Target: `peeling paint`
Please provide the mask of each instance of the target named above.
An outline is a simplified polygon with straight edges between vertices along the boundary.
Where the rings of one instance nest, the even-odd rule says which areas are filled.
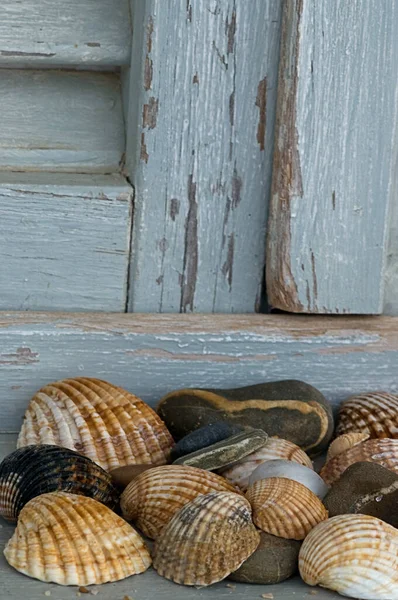
[[[333,190],[332,195],[332,207],[334,211],[336,207],[336,197],[335,190]]]
[[[316,273],[315,258],[314,253],[311,249],[311,263],[312,267],[313,283],[313,298],[315,306],[317,305],[318,293],[317,278]]]
[[[198,265],[198,230],[197,213],[198,207],[196,199],[196,182],[193,181],[193,176],[191,173],[188,178],[188,198],[189,208],[185,226],[185,241],[183,267],[183,279],[181,288],[181,295],[180,312],[187,312],[188,307],[192,312],[194,309],[194,300],[196,285]]]
[[[56,56],[56,53],[48,53],[30,52],[16,51],[12,51],[0,50],[0,54],[1,56],[10,57],[34,57],[39,58],[41,57],[46,58],[50,58]]]
[[[152,37],[154,29],[154,25],[152,16],[150,16],[148,20],[147,31],[147,52],[145,60],[144,69],[144,88],[147,92],[151,88],[153,75],[153,62],[149,55],[152,50]]]
[[[230,290],[230,292],[232,288],[233,274],[234,250],[235,243],[234,240],[234,232],[228,236],[228,244],[227,257],[222,267],[222,273],[227,279]]]
[[[161,285],[163,282],[164,276],[162,275],[160,275],[156,280],[157,285]]]
[[[240,203],[241,199],[242,181],[241,177],[238,174],[236,166],[236,163],[235,163],[232,180],[232,206],[234,209],[237,208]]]
[[[140,159],[148,163],[149,155],[147,152],[147,149],[145,141],[145,133],[142,133],[141,136],[141,144]]]
[[[148,103],[143,105],[143,127],[146,127],[148,129],[153,129],[156,127],[158,110],[159,104],[159,100],[153,97],[149,97]]]
[[[101,43],[97,42],[87,42],[85,45],[89,47],[101,47]]]
[[[213,48],[215,51],[220,62],[226,71],[228,69],[228,65],[225,58],[225,55],[221,53],[214,40],[213,41]]]
[[[190,0],[187,0],[186,4],[187,20],[190,22],[192,22],[192,6],[190,2]]]
[[[0,365],[26,366],[27,365],[38,363],[40,362],[39,357],[39,353],[33,352],[30,348],[26,347],[18,347],[14,353],[8,353],[0,354]]]
[[[198,73],[196,72],[193,78],[193,84],[198,84],[199,86],[199,80]]]
[[[234,125],[234,121],[235,103],[235,90],[230,94],[229,101],[229,118],[231,127],[235,126]]]
[[[235,41],[236,27],[236,13],[235,8],[232,13],[231,19],[230,23],[227,18],[226,24],[227,42],[227,55],[232,54],[234,50]]]
[[[266,108],[267,86],[267,79],[265,76],[259,83],[258,85],[256,101],[256,105],[259,109],[259,117],[257,131],[257,141],[260,147],[261,152],[265,150],[266,119]]]
[[[170,216],[173,222],[175,222],[176,218],[176,217],[179,213],[180,207],[180,202],[178,199],[174,198],[172,198],[170,202]]]

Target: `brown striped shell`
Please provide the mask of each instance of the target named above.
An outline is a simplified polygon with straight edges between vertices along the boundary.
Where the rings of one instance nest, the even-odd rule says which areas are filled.
[[[342,403],[339,412],[338,424],[336,430],[336,435],[340,435],[352,432],[357,432],[368,433],[371,438],[398,438],[398,396],[396,395],[384,392],[372,392],[351,397]]]
[[[298,463],[307,467],[313,469],[312,461],[304,451],[298,446],[290,441],[275,437],[270,437],[262,448],[252,453],[228,468],[220,470],[220,474],[232,483],[244,491],[246,491],[249,485],[249,479],[254,470],[262,463],[271,460],[281,459]]]
[[[339,435],[329,446],[326,459],[327,461],[350,448],[363,441],[369,439],[370,435],[366,433],[354,432]]]
[[[121,497],[122,515],[129,520],[133,520],[139,529],[150,538],[156,539],[164,527],[178,510],[198,496],[207,494],[213,491],[221,491],[238,492],[235,488],[222,477],[212,472],[193,467],[178,465],[156,467],[139,475],[127,486]]]
[[[254,524],[263,531],[282,538],[300,540],[304,539],[314,526],[328,517],[327,511],[321,501],[313,492],[297,481],[281,478],[271,478],[258,481],[248,488],[246,496],[252,506]]]
[[[9,564],[21,573],[46,582],[53,582],[63,585],[77,585],[81,586],[116,581],[145,571],[151,564],[150,555],[141,537],[131,526],[105,506],[90,498],[60,492],[56,492],[35,497],[22,509],[15,532],[7,544],[4,553]]]
[[[206,586],[221,580],[240,567],[243,563],[256,549],[261,537],[252,522],[250,503],[241,495],[229,492],[213,492],[203,496],[199,496],[181,508],[163,529],[155,544],[153,566],[160,575],[177,583],[187,585]]]
[[[17,443],[18,448],[33,444],[51,444],[67,447],[87,456],[107,471],[129,464],[166,464],[174,442],[165,425],[153,410],[137,397],[123,389],[101,380],[89,378],[76,378],[63,380],[45,386],[34,395],[27,409]]]
[[[357,462],[373,462],[381,465],[386,468],[398,473],[398,439],[369,439],[359,443],[329,460],[322,469],[320,474],[327,485],[333,485],[347,468],[351,465]]]

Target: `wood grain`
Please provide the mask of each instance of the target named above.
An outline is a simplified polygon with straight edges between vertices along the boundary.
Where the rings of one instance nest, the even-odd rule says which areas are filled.
[[[390,207],[388,225],[388,242],[385,260],[384,295],[384,314],[391,315],[398,315],[398,200],[398,144],[396,144],[393,161],[396,166],[393,179],[391,191]]]
[[[136,190],[135,214],[129,310],[137,312],[253,312],[258,310],[262,286],[267,206],[270,187],[281,7],[279,0],[252,0],[248,11],[246,0],[148,0],[133,3],[133,43],[130,79],[130,98],[134,98],[128,113],[127,169]]]
[[[0,309],[98,310],[125,311],[130,235],[132,190],[122,177],[118,176],[23,173],[1,173],[0,181]]]
[[[273,181],[267,252],[267,290],[270,302],[274,307],[293,312],[334,313],[378,313],[382,312],[383,272],[388,201],[391,190],[392,169],[395,165],[393,148],[396,138],[396,96],[398,76],[398,40],[395,33],[398,23],[398,10],[395,1],[362,0],[323,2],[308,0],[293,0],[284,4]]]

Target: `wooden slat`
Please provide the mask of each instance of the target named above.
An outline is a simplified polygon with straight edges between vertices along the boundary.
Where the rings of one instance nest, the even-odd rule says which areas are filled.
[[[273,185],[267,252],[267,293],[272,306],[288,311],[324,313],[378,313],[382,311],[383,266],[387,209],[390,189],[392,169],[395,165],[393,149],[396,137],[395,117],[397,105],[396,94],[398,75],[398,40],[396,33],[398,22],[398,6],[394,0],[336,0],[332,2],[314,2],[310,0],[292,0],[284,3],[284,24],[282,38]]]
[[[59,2],[52,0],[2,0],[0,12],[0,67],[57,66],[97,67],[106,68],[128,64],[130,60],[130,42],[131,34],[129,8],[129,0],[63,0]]]
[[[220,2],[205,0],[147,0],[133,3],[133,40],[127,148],[127,167],[136,191],[135,217],[131,274],[130,311],[159,312],[253,312],[258,309],[263,275],[266,218],[270,179],[279,41],[281,4],[279,0],[251,0],[249,11],[245,0],[227,0]]]
[[[385,274],[384,314],[393,315],[398,315],[398,200],[398,170],[396,169],[391,193],[390,212],[388,224],[388,229],[389,237],[385,262],[386,267]],[[398,153],[398,146],[395,151]],[[398,156],[393,160],[397,161]]]
[[[2,70],[0,80],[1,111],[0,116],[0,168],[12,170],[36,170],[89,172],[117,172],[124,150],[125,138],[119,78],[116,74],[110,74],[66,71]]]
[[[92,176],[88,175],[1,173],[0,181],[0,309],[99,310],[124,311],[126,302],[132,190],[122,177],[114,176]]]

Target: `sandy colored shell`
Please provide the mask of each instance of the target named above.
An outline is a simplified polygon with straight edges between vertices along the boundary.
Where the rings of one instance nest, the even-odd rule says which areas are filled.
[[[156,541],[153,566],[161,576],[180,584],[206,586],[221,580],[240,567],[243,563],[256,549],[260,540],[260,534],[252,522],[250,505],[244,496],[229,492],[213,492],[203,496],[199,496],[181,508],[164,528]]]
[[[302,579],[309,585],[318,585],[335,591],[346,596],[367,600],[398,600],[398,530],[374,517],[360,514],[345,514],[333,517],[315,527],[304,540],[299,555],[299,568]]]
[[[248,488],[246,496],[252,506],[254,523],[262,530],[266,532],[282,538],[300,540],[304,539],[311,529],[320,522],[328,518],[328,513],[321,501],[313,492],[297,481],[281,478],[271,478],[258,481]]]
[[[148,537],[156,539],[163,528],[178,510],[198,496],[215,491],[223,491],[236,492],[235,488],[222,477],[212,472],[192,467],[180,465],[170,465],[155,468],[145,472],[136,477],[127,487],[121,497],[121,505],[123,516],[129,520],[133,520],[139,529]]]
[[[4,553],[9,564],[21,573],[46,582],[53,582],[63,585],[77,585],[81,586],[116,581],[145,571],[151,564],[150,555],[141,537],[131,526],[105,506],[90,498],[59,492],[34,497],[21,511],[15,533],[7,544]]]
[[[86,378],[65,379],[48,385],[39,390],[32,399],[27,409],[17,443],[18,448],[33,444],[50,444],[64,446],[87,456],[108,471],[129,464],[166,464],[174,442],[165,425],[153,410],[137,397],[123,389],[101,380]]]
[[[357,444],[344,452],[341,453],[329,460],[322,469],[320,474],[326,484],[331,485],[335,482],[350,465],[359,462],[374,462],[383,466],[386,468],[398,473],[398,439],[370,439]]]
[[[329,446],[326,459],[327,461],[341,453],[349,449],[357,444],[366,440],[370,437],[368,433],[354,432],[339,435]]]
[[[300,483],[309,489],[322,500],[328,492],[329,488],[320,475],[313,470],[305,466],[292,461],[278,459],[265,461],[258,466],[249,477],[249,487],[259,480],[271,478],[282,478],[291,479]]]
[[[220,471],[221,475],[244,491],[248,490],[249,478],[253,471],[262,463],[266,461],[279,459],[292,461],[303,465],[313,470],[312,461],[304,451],[298,446],[290,441],[275,437],[269,438],[264,446],[233,465]]]
[[[339,411],[338,424],[336,430],[336,435],[341,435],[345,433],[356,432],[368,433],[371,438],[398,438],[398,396],[389,393],[381,392],[372,392],[351,397],[342,403]]]

